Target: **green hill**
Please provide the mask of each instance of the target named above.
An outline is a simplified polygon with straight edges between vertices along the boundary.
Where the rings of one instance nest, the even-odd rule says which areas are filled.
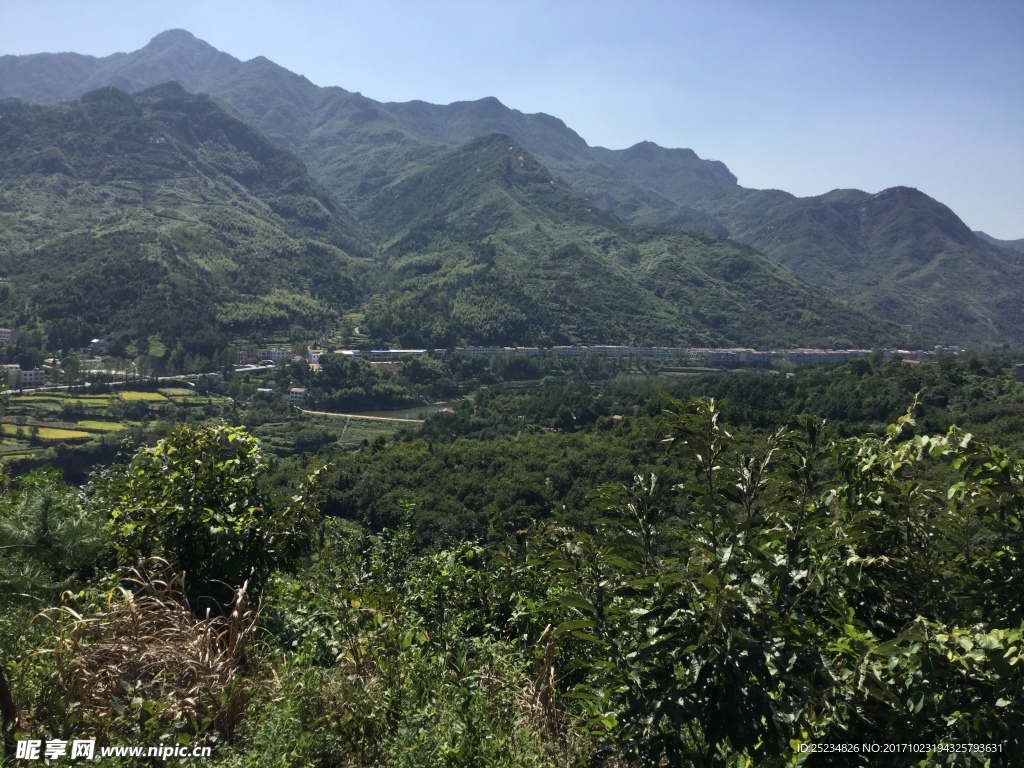
[[[917,190],[899,186],[873,195],[856,190],[838,190],[813,198],[782,201],[757,214],[738,206],[737,221],[744,217],[745,228],[734,235],[788,266],[812,284],[829,286],[867,312],[913,326],[916,337],[951,343],[959,341],[1019,341],[1024,330],[1024,270],[1018,256],[979,240],[950,209]]]
[[[89,88],[105,84],[136,91],[174,78],[190,91],[207,92],[223,100],[278,145],[295,151],[336,199],[365,215],[381,189],[439,156],[443,149],[495,131],[510,136],[581,194],[633,224],[702,231],[735,239],[759,249],[813,284],[832,289],[866,311],[912,326],[918,341],[1024,341],[1024,328],[1017,310],[1024,295],[1024,279],[1013,257],[969,232],[951,211],[927,196],[898,188],[874,195],[853,190],[839,190],[814,198],[797,198],[782,191],[744,189],[723,163],[703,160],[690,149],[666,149],[646,141],[623,151],[592,147],[556,117],[511,110],[492,98],[440,106],[417,101],[384,104],[337,87],[321,88],[261,57],[243,63],[179,29],[160,34],[139,51],[100,58],[63,54],[0,57],[0,95],[39,101],[73,98]]]
[[[406,345],[446,346],[460,342],[493,344],[589,342],[701,345],[810,343],[843,346],[893,341],[901,331],[851,310],[828,292],[811,289],[786,270],[747,247],[699,234],[633,228],[576,193],[510,137],[494,134],[468,142],[379,191],[365,206],[372,226],[382,234],[387,266],[380,290],[390,301],[368,319],[374,335]]]
[[[0,104],[0,317],[6,325],[44,330],[53,349],[78,346],[93,336],[109,337],[118,352],[133,346],[142,355],[152,345],[212,359],[233,336],[259,337],[297,326],[316,329],[362,299],[361,280],[368,265],[369,241],[362,227],[309,177],[300,161],[230,114],[209,97],[191,95],[174,83],[131,96],[111,88],[90,92],[77,102],[34,107],[12,99]]]
[[[312,181],[299,161],[204,96],[193,96],[172,82],[131,96],[110,87],[91,92],[76,102],[34,107],[15,100],[3,102],[0,263],[3,286],[0,321],[19,328],[40,328],[53,348],[72,348],[97,335],[112,340],[114,354],[148,354],[216,360],[231,339],[318,331],[373,293],[377,298],[367,324],[377,341],[419,346],[482,343],[837,344],[868,344],[897,337],[895,330],[856,314],[745,247],[693,234],[636,230],[575,192],[508,136],[492,135],[452,150],[434,149],[434,159],[365,198],[365,227]],[[385,261],[369,257],[379,240]]]
[[[1001,240],[993,237],[982,231],[975,231],[974,234],[981,239],[999,247],[1016,251],[1024,251],[1024,238],[1013,240]]]

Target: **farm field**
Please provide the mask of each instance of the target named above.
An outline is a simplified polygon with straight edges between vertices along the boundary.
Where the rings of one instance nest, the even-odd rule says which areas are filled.
[[[125,423],[107,421],[87,420],[83,420],[78,422],[79,427],[86,430],[100,432],[113,432],[120,431],[126,428]]]
[[[284,421],[269,422],[253,429],[254,434],[260,438],[267,450],[283,456],[299,453],[311,453],[324,450],[345,452],[359,449],[364,443],[372,443],[382,437],[388,439],[405,426],[400,422],[343,417],[326,417],[306,413],[300,417]]]
[[[133,433],[136,440],[162,435],[172,424],[189,421],[225,418],[234,404],[232,397],[202,393],[187,387],[162,387],[156,391],[129,390],[107,393],[82,393],[55,391],[27,394],[5,393],[0,418],[0,459],[7,461],[54,461],[59,453],[93,452],[97,450],[109,450],[126,435]],[[254,426],[253,432],[261,438],[267,451],[282,457],[322,451],[352,451],[382,438],[389,439],[406,425],[398,422],[296,413]]]
[[[91,433],[85,431],[62,428],[42,427],[35,424],[29,425],[25,425],[4,423],[0,425],[0,430],[5,435],[15,435],[31,429],[36,431],[39,438],[45,440],[74,440],[90,437]]]
[[[0,458],[10,461],[27,459],[46,460],[53,458],[56,451],[97,449],[118,438],[115,434],[132,429],[149,430],[170,415],[166,410],[176,402],[157,392],[127,390],[108,393],[86,393],[55,391],[27,394],[5,393],[2,403],[2,417],[0,427]]]
[[[126,402],[134,402],[138,401],[153,402],[167,402],[168,398],[164,395],[158,392],[132,391],[126,390],[119,392],[120,398]]]

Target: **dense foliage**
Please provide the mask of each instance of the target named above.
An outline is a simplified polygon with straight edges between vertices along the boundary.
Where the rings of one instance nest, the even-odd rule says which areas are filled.
[[[4,280],[0,298],[0,315],[7,326],[42,332],[44,348],[59,352],[81,347],[94,337],[105,337],[115,357],[140,358],[181,370],[187,355],[196,369],[234,362],[224,351],[233,337],[258,338],[300,327],[310,334],[337,320],[339,310],[356,305],[361,298],[359,256],[367,251],[363,230],[312,181],[299,161],[229,114],[209,98],[190,95],[172,83],[133,97],[113,89],[97,90],[75,103],[41,107],[7,101],[0,127],[0,268]]]
[[[252,578],[255,587],[271,571],[291,565],[309,545],[316,527],[316,513],[301,489],[290,499],[266,484],[268,462],[257,440],[240,428],[209,423],[196,427],[178,427],[151,448],[141,448],[130,460],[98,473],[90,487],[89,507],[109,517],[111,544],[119,559],[128,565],[153,556],[161,556],[184,570],[198,589],[210,590],[217,583],[232,587]]]
[[[767,433],[733,436],[713,399],[659,400],[665,407],[656,430],[634,435],[615,419],[495,440],[432,442],[410,462],[432,478],[399,477],[399,485],[423,489],[414,506],[398,498],[390,519],[366,515],[363,525],[328,516],[317,537],[251,535],[244,525],[225,530],[224,547],[211,551],[195,531],[244,518],[264,528],[290,526],[303,502],[258,491],[269,475],[254,440],[232,427],[182,429],[94,482],[84,505],[49,475],[34,476],[7,491],[0,509],[0,575],[11,585],[28,568],[38,576],[19,593],[5,591],[0,656],[20,711],[16,734],[99,734],[109,743],[158,742],[170,732],[193,743],[217,743],[216,762],[228,765],[584,765],[877,764],[877,755],[801,753],[801,744],[978,743],[1000,752],[957,753],[943,749],[887,756],[887,765],[980,765],[1019,760],[1024,750],[1019,652],[1024,626],[1023,462],[955,427],[935,436],[920,435],[909,412],[876,435],[838,437],[812,416]],[[421,535],[455,515],[444,508],[442,484],[464,482],[495,461],[486,484],[451,492],[490,509],[491,523],[479,532],[450,526],[442,536]],[[187,595],[212,595],[221,577],[238,587],[250,576],[264,584],[259,614],[247,612],[251,591],[236,591],[226,619],[188,619]],[[92,556],[55,556],[69,526],[91,525]],[[137,669],[125,690],[98,699],[73,681],[86,678],[108,687],[113,669]],[[516,502],[493,480],[507,471],[510,488],[552,488],[547,500]],[[173,570],[163,577],[160,564],[116,567],[116,554],[163,554]],[[413,443],[402,442],[355,455],[390,467]],[[38,606],[54,602],[61,584],[79,585],[44,622],[25,623]],[[558,453],[582,499],[561,484]],[[587,394],[581,389],[564,400],[579,410]],[[369,498],[345,515],[375,508]]]

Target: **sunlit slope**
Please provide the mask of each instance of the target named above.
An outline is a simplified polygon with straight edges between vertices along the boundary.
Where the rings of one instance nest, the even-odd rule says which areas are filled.
[[[370,320],[375,334],[411,345],[445,346],[456,343],[548,343],[579,342],[680,344],[871,344],[894,338],[900,331],[854,312],[829,293],[807,287],[786,270],[745,246],[696,234],[633,228],[579,195],[510,137],[497,134],[470,141],[382,190],[366,205],[370,225],[382,235],[388,275],[380,290],[389,300]]]
[[[359,283],[369,243],[360,225],[313,182],[300,161],[205,97],[190,95],[172,83],[133,97],[111,88],[93,91],[77,102],[42,107],[4,101],[0,123],[0,275],[4,279],[0,312],[5,323],[21,327],[37,325],[59,346],[74,346],[97,334],[120,343],[143,342],[154,333],[167,342],[213,347],[234,334],[273,333],[298,324],[316,328],[340,308],[359,302]]]

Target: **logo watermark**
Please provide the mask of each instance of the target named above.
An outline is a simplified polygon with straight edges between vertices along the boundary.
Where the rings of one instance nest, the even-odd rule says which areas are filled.
[[[212,754],[212,748],[208,746],[162,745],[150,746],[103,746],[97,747],[95,739],[74,740],[70,741],[57,739],[41,740],[17,740],[15,758],[23,761],[40,760],[54,760],[65,758],[72,760],[92,760],[97,757],[114,757],[155,758],[159,760],[209,758]]]

